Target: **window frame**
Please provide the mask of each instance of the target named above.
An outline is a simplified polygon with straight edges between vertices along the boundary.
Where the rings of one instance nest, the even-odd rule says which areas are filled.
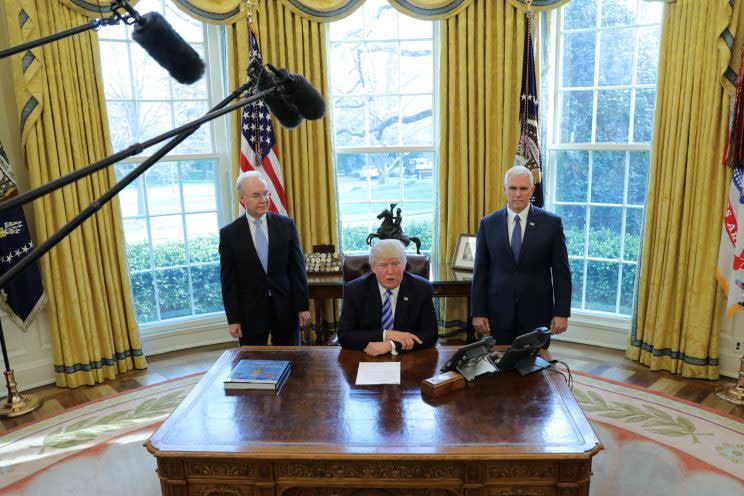
[[[428,42],[429,38],[411,38],[381,39],[373,38],[351,41],[332,41],[330,30],[330,23],[325,23],[328,59],[326,76],[328,81],[331,121],[331,149],[334,165],[334,179],[337,183],[335,203],[339,244],[338,251],[342,250],[343,229],[341,203],[338,191],[338,181],[336,159],[338,155],[389,153],[432,153],[432,237],[431,250],[422,250],[422,253],[429,252],[434,259],[438,254],[439,204],[436,200],[439,193],[439,185],[438,176],[440,155],[439,151],[440,137],[439,86],[438,87],[441,48],[439,43],[441,34],[441,21],[430,21],[432,25],[432,133],[432,145],[390,145],[335,146],[334,100],[337,96],[365,98],[370,95],[365,94],[361,96],[352,94],[336,95],[333,90],[333,71],[332,44],[337,43],[386,43],[391,41],[402,42]],[[383,208],[388,207],[390,200],[376,200],[343,202],[347,204],[369,205],[374,211],[374,204]],[[374,97],[394,96],[403,97],[428,96],[430,93],[375,93]],[[399,202],[410,202],[423,203],[423,201],[403,200],[404,187],[401,182]],[[365,137],[369,131],[368,112],[365,112]],[[365,252],[358,250],[347,250],[343,253],[356,254]],[[398,15],[406,15],[399,12]]]

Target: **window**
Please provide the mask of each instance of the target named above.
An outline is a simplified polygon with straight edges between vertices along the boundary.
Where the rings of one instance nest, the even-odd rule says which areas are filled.
[[[329,26],[329,76],[331,91],[332,120],[341,239],[340,243],[342,251],[367,250],[366,237],[380,225],[377,215],[385,209],[402,209],[402,228],[407,235],[419,237],[423,250],[431,250],[434,237],[434,202],[436,169],[434,83],[434,23],[415,19],[399,13],[384,0],[369,0],[352,15]]]
[[[552,127],[548,136],[550,207],[563,218],[573,282],[572,306],[577,309],[627,316],[631,313],[641,237],[649,167],[649,153],[652,136],[662,7],[660,3],[647,3],[641,0],[574,0],[559,9],[554,40],[556,64],[553,88],[547,90],[555,99]]]
[[[215,144],[226,143],[224,123],[218,120],[201,128],[119,194],[136,318],[140,325],[158,325],[173,319],[215,314],[223,311],[219,281],[218,228],[223,209],[220,198],[224,197],[219,179],[224,176],[226,153]],[[120,25],[99,30],[104,87],[112,144],[115,151],[146,140],[201,116],[209,109],[210,89],[214,86],[208,76],[189,86],[177,84],[137,43],[131,41],[131,27]],[[210,42],[219,48],[218,28],[195,21],[164,0],[143,0],[136,5],[140,12],[156,11],[162,14],[174,28],[204,58]],[[162,143],[146,151],[145,156],[133,157],[116,165],[116,175],[119,180],[160,147]],[[220,56],[211,56],[209,60],[220,60]],[[207,72],[219,72],[210,67]]]

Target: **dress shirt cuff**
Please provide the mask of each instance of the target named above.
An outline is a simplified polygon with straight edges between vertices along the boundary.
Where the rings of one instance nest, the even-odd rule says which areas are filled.
[[[391,345],[391,352],[390,350],[391,355],[398,355],[398,351],[397,353],[395,342],[393,340],[389,340],[389,342]]]

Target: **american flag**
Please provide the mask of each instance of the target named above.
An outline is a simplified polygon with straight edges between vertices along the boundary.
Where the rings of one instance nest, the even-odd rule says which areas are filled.
[[[270,210],[285,215],[287,214],[287,203],[281,166],[277,154],[276,140],[268,108],[264,102],[260,100],[253,103],[247,104],[243,109],[241,122],[242,126],[241,135],[240,160],[240,167],[242,171],[256,170],[262,173],[268,184],[271,195]],[[261,55],[256,34],[252,25],[248,33],[250,61],[256,60],[262,65]]]
[[[523,165],[532,171],[535,182],[535,189],[531,202],[539,207],[543,207],[544,199],[542,184],[542,162],[540,154],[538,135],[538,102],[537,95],[533,46],[531,33],[532,27],[532,12],[527,10],[523,57],[522,86],[520,104],[520,135],[516,155],[516,165]]]
[[[9,282],[0,293],[0,307],[7,311],[10,318],[25,331],[35,314],[45,305],[47,299],[43,292],[42,283],[39,269],[37,264],[33,263]],[[0,276],[5,274],[18,263],[33,249],[33,245],[22,207],[18,206],[0,213]],[[13,173],[2,145],[0,143],[0,201],[4,201],[16,196],[18,192]]]

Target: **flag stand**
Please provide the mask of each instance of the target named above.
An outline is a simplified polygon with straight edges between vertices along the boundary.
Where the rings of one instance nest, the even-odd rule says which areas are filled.
[[[738,382],[736,386],[724,391],[720,391],[716,394],[718,398],[736,405],[744,405],[744,356],[741,360]]]
[[[20,416],[30,412],[36,409],[41,405],[41,401],[34,395],[30,395],[23,396],[18,392],[13,370],[10,367],[2,326],[2,322],[0,319],[0,344],[2,351],[4,361],[5,369],[4,373],[8,392],[6,400],[0,408],[0,418],[8,418]]]

